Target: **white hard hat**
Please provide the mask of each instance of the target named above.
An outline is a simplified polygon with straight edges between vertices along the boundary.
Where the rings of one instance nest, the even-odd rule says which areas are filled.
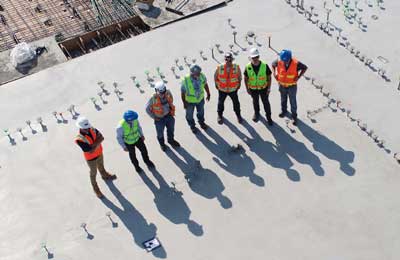
[[[257,48],[252,48],[249,53],[250,57],[252,58],[260,56],[259,52]]]
[[[155,83],[155,89],[157,92],[164,93],[166,90],[166,86],[163,81],[159,81]]]
[[[83,129],[88,129],[92,127],[89,121],[86,117],[80,116],[77,120],[76,125],[78,128]]]

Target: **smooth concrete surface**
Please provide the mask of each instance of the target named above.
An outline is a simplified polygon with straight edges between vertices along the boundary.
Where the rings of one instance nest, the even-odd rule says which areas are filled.
[[[6,137],[0,138],[0,259],[144,259],[164,258],[173,259],[347,259],[355,260],[396,259],[400,256],[399,240],[400,202],[398,198],[399,166],[392,157],[400,140],[395,119],[399,95],[394,75],[398,65],[397,36],[385,32],[393,23],[382,29],[373,29],[360,35],[367,38],[376,33],[388,38],[373,46],[355,32],[354,41],[372,54],[391,57],[387,69],[391,82],[384,81],[376,74],[366,69],[332,38],[328,37],[283,1],[233,1],[226,7],[167,26],[13,82],[0,88],[1,129],[9,128],[16,143],[12,146]],[[253,111],[250,97],[241,88],[240,97],[245,124],[239,126],[233,113],[230,100],[226,101],[226,125],[216,124],[217,93],[211,78],[217,64],[210,56],[209,47],[219,42],[225,51],[233,40],[228,17],[237,28],[239,46],[250,48],[243,36],[249,29],[257,33],[262,59],[270,63],[276,56],[266,45],[266,33],[272,34],[272,44],[275,49],[292,48],[295,56],[310,67],[307,75],[328,86],[333,96],[339,99],[385,139],[391,155],[379,146],[340,110],[326,107],[327,99],[306,79],[300,79],[298,94],[300,123],[297,128],[279,118],[279,93],[275,81],[270,98],[276,125],[267,128],[265,120],[255,123],[251,121]],[[176,70],[181,77],[188,72],[182,60],[185,54],[189,61],[195,57],[208,77],[212,94],[210,102],[206,104],[206,120],[212,128],[194,136],[186,124],[179,96],[179,82],[169,69],[177,57],[184,70]],[[177,104],[176,139],[181,142],[183,148],[162,152],[156,140],[154,124],[144,111],[144,106],[153,91],[146,82],[145,70],[149,70],[154,77],[157,65],[164,74]],[[78,147],[72,142],[77,132],[74,121],[66,110],[71,104],[103,132],[106,168],[119,176],[117,180],[108,184],[97,178],[101,189],[107,198],[101,201],[95,197],[90,186],[87,166]],[[138,175],[115,140],[115,126],[128,107],[139,112],[150,156],[157,166],[157,171],[150,172],[140,160],[146,174]],[[399,5],[393,1],[385,3],[386,9],[374,23],[384,24],[389,20],[395,20]],[[102,110],[96,110],[89,99],[98,95],[97,81],[103,81],[111,94],[105,97],[107,104],[97,101]],[[23,127],[28,119],[34,121],[38,116],[42,116],[47,132],[34,123],[35,135],[26,127],[23,132],[27,139],[23,141],[16,128]],[[140,243],[157,235],[163,247],[147,254]],[[235,61],[243,67],[248,61],[246,51],[240,51]],[[142,95],[129,78],[136,75],[145,91]],[[119,101],[113,91],[112,82],[118,82],[123,100]],[[52,111],[64,112],[65,122],[56,123]],[[307,119],[307,110],[319,110],[313,122]],[[243,151],[231,153],[231,146],[243,145]],[[196,176],[191,185],[186,182],[185,174]],[[200,59],[199,50],[204,50],[207,60]],[[109,211],[116,226],[105,216]],[[217,60],[222,61],[222,55],[215,50]],[[80,227],[85,222],[89,235]],[[42,248],[43,242],[51,255]],[[353,27],[343,24],[348,31]]]

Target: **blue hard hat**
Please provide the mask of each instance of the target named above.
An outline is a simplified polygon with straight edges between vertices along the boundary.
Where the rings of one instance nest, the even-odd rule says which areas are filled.
[[[127,121],[132,121],[137,119],[138,118],[138,114],[135,111],[129,110],[125,112],[123,116],[124,120]]]
[[[282,50],[280,53],[280,60],[284,61],[285,62],[289,62],[292,58],[292,52],[289,50]]]

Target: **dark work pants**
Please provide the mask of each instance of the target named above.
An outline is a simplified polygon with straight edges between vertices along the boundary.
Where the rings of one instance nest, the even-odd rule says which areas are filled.
[[[234,91],[229,93],[221,91],[219,91],[218,105],[217,109],[218,113],[218,115],[222,116],[224,111],[224,103],[227,96],[228,96],[231,98],[233,105],[233,109],[237,116],[240,117],[240,104],[238,96],[238,90]]]
[[[135,168],[139,167],[139,163],[136,157],[135,149],[138,148],[140,151],[142,155],[143,161],[147,164],[150,160],[149,158],[147,149],[145,144],[141,137],[136,143],[132,144],[125,144],[129,152],[129,156],[132,163],[135,167]]]
[[[174,117],[170,115],[167,115],[157,120],[155,120],[155,125],[157,133],[157,138],[160,144],[160,145],[165,144],[164,135],[164,130],[166,127],[167,131],[167,137],[169,142],[174,140],[174,131],[175,121]]]
[[[253,105],[255,114],[258,115],[260,114],[260,110],[259,99],[261,98],[263,104],[267,119],[271,119],[271,108],[269,100],[269,89],[265,88],[266,89],[256,90],[251,90],[250,88],[250,92],[253,100]]]
[[[296,98],[297,90],[297,86],[286,87],[280,86],[279,85],[279,89],[281,96],[281,106],[282,112],[287,112],[287,100],[289,96],[289,98],[291,109],[291,111],[293,118],[297,118],[297,103]]]

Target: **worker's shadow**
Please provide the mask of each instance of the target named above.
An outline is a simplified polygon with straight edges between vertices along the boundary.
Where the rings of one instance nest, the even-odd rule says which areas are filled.
[[[156,237],[157,231],[157,227],[152,223],[148,223],[141,213],[126,199],[119,190],[114,184],[113,182],[106,182],[106,183],[110,190],[115,196],[122,207],[123,208],[118,207],[112,202],[108,199],[104,197],[102,201],[109,209],[113,211],[115,215],[119,217],[119,218],[125,226],[131,233],[136,244],[144,250],[142,243],[147,240]],[[161,247],[151,252],[155,257],[160,258],[166,258],[167,256],[165,249]]]
[[[265,186],[265,182],[263,178],[259,176],[254,173],[255,165],[251,158],[247,155],[245,150],[241,149],[234,151],[232,149],[232,145],[226,141],[216,132],[210,127],[205,131],[208,137],[201,132],[197,133],[196,136],[201,143],[211,152],[215,155],[213,159],[218,165],[226,171],[237,177],[245,177],[249,178],[250,182],[260,187]]]
[[[287,154],[280,150],[278,146],[268,141],[263,140],[253,127],[244,120],[242,124],[246,129],[251,136],[246,135],[241,131],[233,124],[229,120],[225,119],[224,124],[235,134],[247,144],[250,150],[266,163],[272,167],[284,170],[288,178],[292,181],[296,182],[300,181],[300,174],[296,170],[292,168],[294,165]]]
[[[181,193],[177,193],[173,188],[169,186],[161,175],[156,169],[152,169],[151,171],[158,183],[158,186],[154,184],[150,178],[145,174],[140,174],[140,176],[144,182],[149,188],[152,192],[154,196],[154,201],[159,212],[170,221],[175,224],[185,224],[188,228],[191,233],[197,236],[203,236],[203,227],[190,218],[191,211],[187,204],[183,198]]]
[[[208,199],[212,199],[216,198],[220,204],[224,209],[232,208],[232,203],[229,198],[222,194],[225,189],[225,187],[220,179],[215,172],[205,168],[201,167],[197,167],[196,162],[198,162],[187,150],[182,147],[180,147],[175,150],[168,149],[166,153],[169,158],[177,165],[184,174],[189,183],[189,187],[190,187],[192,191]],[[180,156],[179,158],[178,153]]]
[[[317,176],[324,176],[325,172],[322,167],[322,163],[318,156],[309,150],[303,143],[298,141],[285,131],[282,127],[275,123],[274,126],[269,128],[275,140],[278,151],[283,152],[287,154],[299,163],[309,165]],[[260,120],[266,125],[268,125],[264,118]]]
[[[299,120],[298,127],[300,131],[313,145],[314,150],[322,154],[329,159],[339,162],[340,166],[340,170],[344,173],[349,176],[353,176],[355,173],[355,169],[350,165],[354,160],[355,155],[354,152],[345,150],[340,146],[336,143],[320,133],[312,128],[303,121]]]

